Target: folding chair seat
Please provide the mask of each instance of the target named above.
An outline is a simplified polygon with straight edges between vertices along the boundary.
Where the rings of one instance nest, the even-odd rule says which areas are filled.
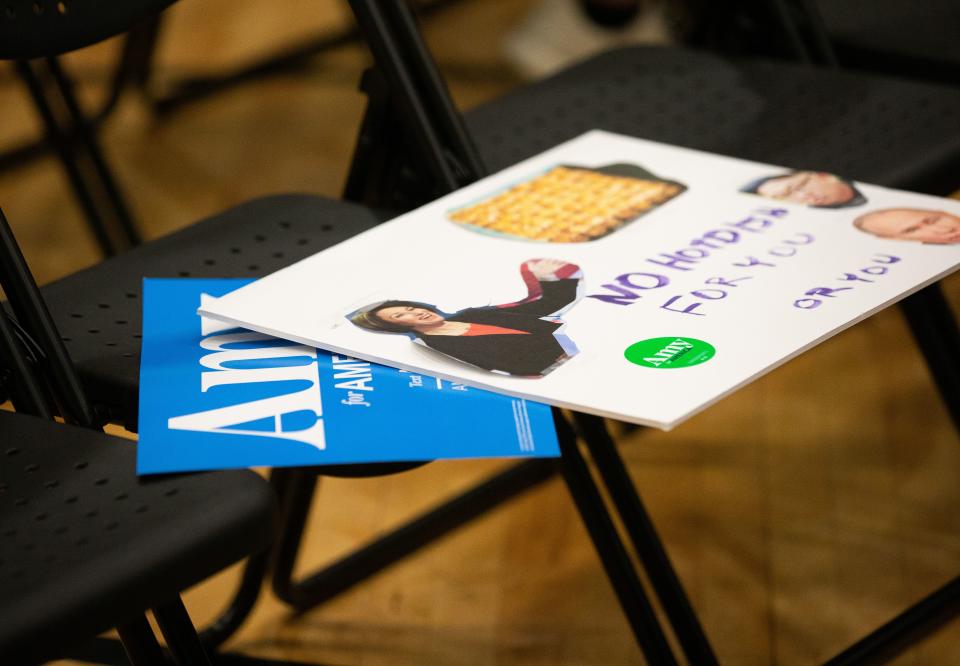
[[[0,430],[3,440],[0,450],[0,590],[0,662],[10,664],[60,657],[76,643],[115,626],[124,626],[142,617],[145,610],[179,603],[178,592],[267,546],[273,536],[275,500],[266,481],[251,472],[238,471],[138,480],[135,471],[135,450],[131,442],[95,431],[13,412],[0,412]]]
[[[381,220],[366,207],[307,195],[280,195],[250,201],[45,286],[42,292],[87,390],[105,420],[121,421],[130,431],[137,431],[140,339],[142,311],[141,282],[143,277],[259,277],[284,267],[373,226]],[[322,298],[322,289],[332,285],[317,285],[314,291],[303,293],[305,305]]]
[[[62,656],[77,643],[115,625],[134,664],[166,664],[165,657],[143,613],[152,609],[176,663],[209,664],[199,637],[179,597],[179,592],[243,558],[260,559],[275,535],[277,500],[268,483],[253,472],[237,471],[157,478],[147,481],[138,478],[133,443],[98,431],[78,377],[3,213],[0,210],[0,285],[9,300],[0,312],[0,383],[17,412],[0,411],[0,583],[4,593],[0,602],[0,663],[21,663]],[[53,419],[59,413],[67,423],[59,425]]]
[[[134,431],[136,427],[142,304],[140,298],[142,277],[211,277],[267,274],[372,227],[387,215],[362,206],[305,195],[280,195],[251,201],[50,284],[41,290],[86,390],[100,410],[99,421],[118,420]],[[551,477],[557,470],[547,461],[530,460],[502,472],[462,494],[297,582],[292,574],[318,474],[349,477],[378,476],[407,470],[427,462],[324,466],[315,470],[276,470],[270,478],[281,503],[280,536],[272,553],[274,590],[280,598],[301,610],[321,603],[520,492]],[[241,583],[227,611],[202,633],[207,646],[217,646],[242,622],[255,601],[268,564],[264,556],[249,559]],[[303,296],[307,305],[313,298],[321,308],[323,291],[337,285],[318,285]],[[600,513],[594,506],[583,510]]]
[[[601,54],[544,80],[526,86],[468,112],[464,117],[479,149],[491,170],[498,170],[588,130],[596,128],[707,151],[796,168],[814,168],[881,185],[941,194],[956,186],[956,175],[960,169],[960,133],[956,132],[960,108],[960,89],[770,60],[728,57],[680,47],[626,47]]]

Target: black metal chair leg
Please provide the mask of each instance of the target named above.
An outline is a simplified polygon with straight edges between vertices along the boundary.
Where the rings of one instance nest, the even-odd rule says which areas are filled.
[[[670,665],[677,663],[629,556],[604,505],[602,497],[579,450],[573,430],[558,409],[553,410],[561,451],[561,467],[567,485],[633,632],[637,642],[649,664]]]
[[[103,108],[109,112],[120,98],[125,89],[131,87],[148,96],[152,82],[154,58],[159,37],[164,20],[164,14],[154,14],[133,28],[124,36],[122,49],[112,79],[108,96],[108,101]],[[101,110],[93,117],[97,121],[102,120],[105,113]]]
[[[848,666],[878,663],[889,660],[924,636],[930,633],[960,613],[960,576],[956,578],[909,608],[826,662],[824,666]]]
[[[128,247],[140,243],[140,237],[132,220],[128,205],[112,172],[108,165],[93,129],[97,121],[84,115],[77,101],[72,81],[54,57],[31,62],[17,61],[17,70],[26,84],[35,105],[43,121],[48,142],[55,148],[90,227],[106,256],[114,254],[119,247]],[[45,81],[50,81],[55,92],[46,86]]]
[[[105,159],[97,138],[92,130],[90,121],[82,111],[76,98],[73,82],[61,67],[58,58],[46,58],[46,63],[66,107],[77,135],[92,164],[95,175],[112,209],[117,226],[125,244],[129,246],[138,245],[141,241],[139,233],[135,227],[125,198],[121,193],[119,185]]]
[[[274,469],[270,479],[283,508],[281,537],[273,549],[248,558],[239,585],[225,611],[200,632],[201,640],[207,648],[217,648],[238,629],[254,607],[271,560],[274,560],[273,583],[277,596],[301,611],[326,601],[492,508],[549,479],[555,474],[556,468],[550,461],[533,460],[523,462],[495,475],[450,501],[376,540],[359,550],[299,582],[293,580],[293,569],[316,482],[316,473]],[[314,479],[305,483],[299,478],[305,475]]]
[[[960,432],[960,329],[938,282],[915,293],[901,302],[901,307],[913,335],[923,355],[956,429]]]
[[[119,102],[124,91],[130,86],[145,92],[150,84],[152,53],[155,47],[162,15],[155,15],[134,28],[123,37],[123,46],[115,68],[107,94],[95,112],[86,114],[88,127],[95,129],[109,117]],[[50,148],[49,142],[43,139],[37,140],[29,139],[0,152],[0,172],[16,168],[46,155]],[[70,140],[74,140],[72,127]]]
[[[272,586],[277,597],[299,610],[310,606],[301,589],[293,580],[293,572],[317,482],[316,474],[293,470],[277,470],[273,473],[282,483],[284,490],[279,496],[280,512],[278,541],[274,544],[272,570]]]
[[[178,664],[182,666],[213,666],[202,644],[195,628],[179,596],[173,600],[152,610],[167,643],[168,648]]]
[[[676,573],[653,523],[602,419],[598,417],[579,413],[574,417],[577,425],[635,549],[687,659],[693,664],[717,664],[718,662],[705,633]]]
[[[258,598],[272,558],[273,548],[271,547],[248,558],[244,565],[240,583],[225,610],[214,620],[200,631],[200,640],[206,648],[212,651],[221,645],[236,632],[252,611]],[[288,474],[281,470],[272,470],[270,476],[270,481],[280,502],[282,502],[286,492]]]
[[[57,153],[61,163],[65,170],[75,196],[82,209],[88,224],[104,255],[113,256],[117,250],[98,208],[95,200],[74,157],[69,135],[61,129],[45,92],[43,85],[32,68],[31,63],[17,60],[16,66],[18,73],[26,85],[43,122],[47,139]]]
[[[270,549],[249,557],[244,565],[241,581],[226,609],[212,622],[200,631],[200,639],[205,646],[210,649],[217,648],[232,635],[236,632],[252,611],[259,596],[263,581],[266,575],[270,556]]]
[[[522,462],[494,475],[436,508],[421,515],[317,572],[299,581],[293,580],[293,569],[306,515],[313,493],[310,481],[293,481],[291,490],[281,500],[283,528],[277,547],[273,573],[274,592],[277,596],[300,611],[313,607],[334,597],[443,536],[525,491],[550,479],[557,471],[552,461],[535,459]]]
[[[191,77],[178,81],[174,81],[164,86],[170,91],[167,95],[150,100],[156,112],[161,114],[175,111],[181,107],[250,82],[255,82],[271,76],[283,75],[305,70],[310,64],[310,60],[323,53],[358,41],[362,35],[354,25],[345,28],[308,37],[301,41],[283,46],[262,59],[245,64],[231,70],[213,76]],[[418,15],[424,17],[457,4],[461,0],[429,0],[418,4]]]
[[[161,665],[166,666],[167,662],[163,652],[148,622],[145,617],[141,616],[139,618],[116,628],[120,637],[129,662],[135,666],[156,666]]]

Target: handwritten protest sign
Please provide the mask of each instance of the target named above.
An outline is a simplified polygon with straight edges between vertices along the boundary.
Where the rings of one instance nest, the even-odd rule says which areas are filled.
[[[955,270],[960,262],[960,202],[853,182],[839,175],[766,165],[595,131],[566,143],[269,276],[203,309],[211,317],[323,348],[551,404],[667,429],[746,383],[859,320]]]

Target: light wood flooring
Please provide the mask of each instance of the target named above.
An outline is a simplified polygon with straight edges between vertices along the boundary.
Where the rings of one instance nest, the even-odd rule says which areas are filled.
[[[621,437],[621,449],[697,610],[724,664],[811,664],[822,660],[960,571],[960,445],[899,312],[893,308],[834,338],[668,433],[649,431]],[[227,647],[247,654],[328,664],[634,664],[642,661],[563,485],[555,479],[314,611],[296,617],[266,593],[249,622]],[[160,120],[152,117],[135,97],[126,98],[104,129],[104,142],[148,237],[155,237],[246,199],[267,193],[301,191],[338,195],[363,105],[355,85],[366,55],[358,46],[320,56],[307,71],[237,88]],[[157,67],[158,84],[182,75],[217,71],[348,20],[339,2],[206,0],[177,4],[164,27]],[[502,465],[497,462],[442,462],[384,480],[323,480],[311,518],[301,568],[306,570],[336,557]],[[98,260],[56,163],[47,157],[15,172],[0,173],[0,203],[13,224],[40,282],[46,282]],[[462,3],[430,20],[426,30],[460,105],[468,107],[519,83],[502,61],[498,41],[530,3],[486,0]],[[37,132],[36,122],[9,67],[0,68],[0,146]],[[108,43],[68,58],[90,104],[101,96],[116,44]],[[960,664],[960,622],[955,621],[895,662],[905,664]],[[185,598],[197,624],[215,616],[236,579],[234,569],[190,591]],[[960,277],[945,282],[954,306],[960,305]]]

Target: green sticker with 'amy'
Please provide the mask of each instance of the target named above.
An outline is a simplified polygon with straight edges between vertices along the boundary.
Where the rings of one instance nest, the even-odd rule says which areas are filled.
[[[624,353],[627,360],[641,366],[660,369],[672,369],[689,367],[701,364],[713,358],[716,350],[712,345],[704,341],[693,338],[679,337],[658,337],[637,342],[628,347]]]

